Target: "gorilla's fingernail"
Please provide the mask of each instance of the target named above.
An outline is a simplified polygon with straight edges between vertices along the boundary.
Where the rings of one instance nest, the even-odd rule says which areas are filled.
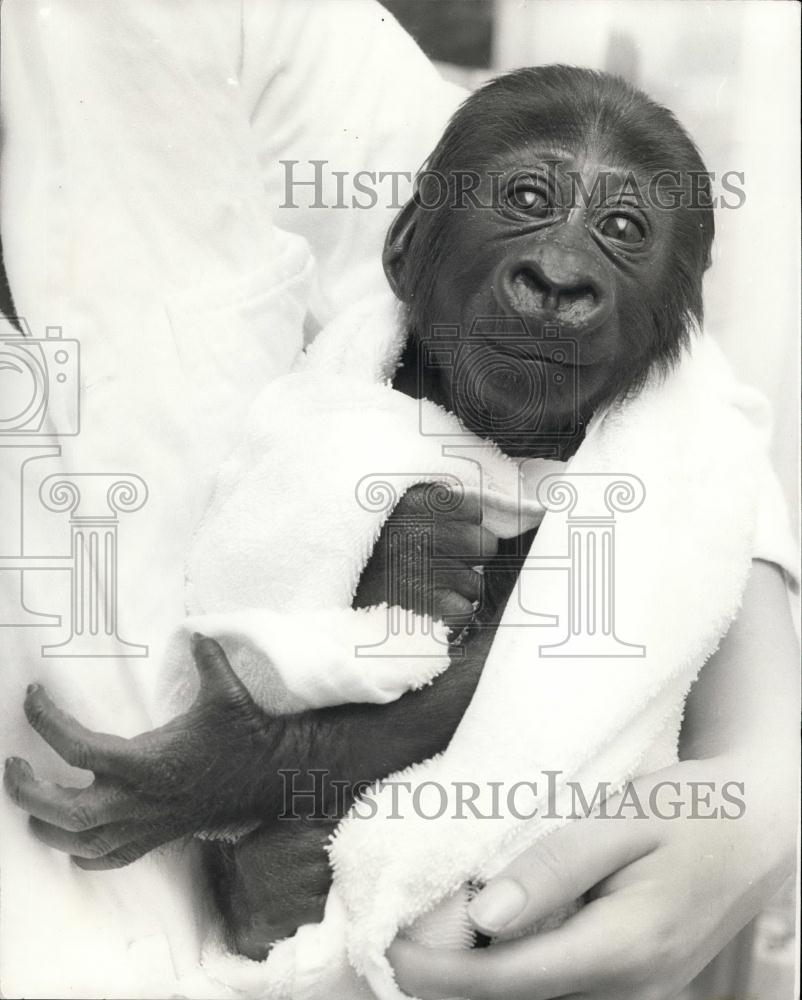
[[[526,891],[516,880],[506,877],[502,877],[489,883],[470,904],[468,909],[469,917],[480,929],[490,933],[498,933],[523,911],[528,899]]]
[[[36,683],[31,683],[33,684],[29,684],[26,690],[28,695],[33,694],[40,690],[41,687],[42,686]]]

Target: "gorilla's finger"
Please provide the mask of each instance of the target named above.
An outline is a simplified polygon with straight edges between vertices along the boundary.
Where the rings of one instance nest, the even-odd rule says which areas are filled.
[[[448,625],[464,625],[470,622],[474,614],[474,607],[473,603],[454,591],[441,588],[435,590],[432,595],[433,617],[437,619],[441,619]]]
[[[222,647],[216,640],[196,632],[192,635],[191,648],[194,661],[200,677],[202,694],[212,698],[245,703],[251,702],[251,697],[247,689],[232,668]]]
[[[473,570],[459,566],[442,570],[438,568],[434,574],[434,591],[452,591],[458,594],[470,602],[480,601],[482,594],[483,582],[482,575]]]
[[[174,839],[162,834],[152,834],[131,842],[102,857],[95,858],[73,857],[73,861],[76,866],[84,870],[95,871],[110,870],[124,867],[139,859],[151,851]]]
[[[481,504],[481,495],[478,491],[462,489],[456,489],[450,486],[451,500],[447,503],[444,516],[478,525],[481,520],[482,511]],[[442,491],[443,484],[432,484],[435,489],[439,486]],[[438,511],[438,507],[434,506],[434,512]],[[437,498],[436,492],[433,498]],[[439,509],[442,510],[442,505]]]
[[[117,770],[130,756],[130,742],[122,737],[91,731],[55,705],[43,687],[33,684],[28,688],[24,704],[25,714],[30,724],[49,745],[70,765],[82,769],[105,773]]]
[[[29,820],[30,829],[38,839],[48,846],[73,856],[88,859],[98,859],[110,854],[123,847],[146,836],[149,831],[146,823],[112,823],[81,832],[73,832],[51,824],[32,816]]]
[[[443,517],[478,524],[481,519],[481,505],[479,492],[468,490],[445,481],[434,481],[417,484],[409,488],[398,505],[397,510],[406,517],[420,516],[427,519]]]
[[[434,537],[434,552],[441,557],[451,557],[468,565],[481,564],[496,555],[498,548],[498,537],[484,526],[462,522],[450,522],[445,528],[435,526]]]
[[[14,802],[27,812],[41,820],[71,831],[89,830],[93,827],[133,817],[142,818],[142,807],[122,790],[96,782],[87,788],[70,788],[37,779],[27,761],[11,757],[6,763],[4,778],[5,788]]]

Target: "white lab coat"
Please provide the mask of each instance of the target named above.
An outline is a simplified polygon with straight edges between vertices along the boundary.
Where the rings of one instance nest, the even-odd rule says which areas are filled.
[[[63,617],[63,627],[13,627],[0,618],[3,755],[25,755],[40,776],[72,784],[86,776],[67,767],[26,725],[21,709],[26,683],[41,680],[65,708],[93,728],[129,735],[151,728],[153,682],[167,632],[183,615],[183,566],[188,540],[211,490],[219,461],[236,439],[249,403],[266,381],[287,370],[307,335],[360,295],[381,287],[380,243],[395,211],[390,191],[373,210],[285,208],[285,158],[298,160],[296,179],[309,159],[327,160],[334,170],[416,171],[461,95],[443,81],[384,9],[358,0],[296,4],[262,0],[7,0],[2,9],[2,145],[0,215],[7,271],[18,311],[38,339],[54,324],[81,343],[81,434],[60,438],[61,459],[41,448],[25,470],[24,539],[18,539],[20,452],[0,439],[0,488],[6,531],[0,531],[0,555],[69,553],[68,514],[45,511],[36,494],[41,478],[54,472],[133,473],[147,484],[148,500],[140,510],[119,515],[119,636],[149,648],[147,658],[42,658],[41,647],[65,639],[69,608],[68,573],[49,570],[24,573],[27,607]],[[195,975],[204,926],[194,850],[174,848],[118,872],[87,874],[29,836],[25,815],[2,797],[2,903],[0,988],[6,996],[163,997],[182,990],[181,979]],[[0,587],[13,607],[19,571],[0,571]],[[325,171],[325,204],[337,202],[336,178]],[[294,203],[313,199],[309,187],[292,190]],[[399,200],[409,195],[409,183],[399,180]]]

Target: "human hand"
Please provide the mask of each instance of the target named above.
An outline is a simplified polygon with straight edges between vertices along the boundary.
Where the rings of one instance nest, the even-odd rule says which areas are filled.
[[[651,811],[646,818],[591,818],[569,823],[520,856],[473,900],[469,912],[478,930],[507,936],[522,930],[589,891],[591,901],[557,929],[493,944],[485,949],[457,952],[428,950],[398,938],[388,953],[402,990],[421,999],[462,997],[474,1000],[542,1000],[582,996],[583,1000],[666,1000],[675,996],[769,900],[792,867],[796,809],[781,805],[760,774],[742,760],[724,758],[685,762],[633,782],[640,803],[650,803],[650,794],[681,803],[682,813],[675,819],[661,819]],[[717,790],[730,781],[745,781],[745,811],[737,819],[700,819],[711,781]],[[618,802],[612,800],[606,814],[615,817]],[[741,811],[728,804],[731,815]]]
[[[87,869],[121,868],[164,843],[199,830],[253,818],[264,805],[262,784],[282,732],[283,721],[270,717],[258,707],[232,669],[220,645],[211,639],[195,636],[191,647],[201,682],[197,698],[189,710],[166,725],[131,739],[93,732],[56,707],[42,687],[31,684],[24,704],[29,723],[70,766],[95,772],[95,781],[87,788],[70,788],[37,779],[27,761],[11,757],[6,763],[4,784],[14,802],[31,814],[30,825],[35,835],[47,845],[72,855],[78,866]]]
[[[474,613],[474,604],[482,598],[482,576],[473,568],[486,562],[497,552],[498,538],[481,523],[480,499],[474,494],[464,496],[458,504],[443,503],[443,491],[449,488],[440,482],[414,485],[403,496],[386,522],[360,580],[354,603],[354,607],[368,607],[386,602],[399,605],[420,614],[428,614],[451,625],[467,625]],[[433,571],[431,560],[438,560]]]

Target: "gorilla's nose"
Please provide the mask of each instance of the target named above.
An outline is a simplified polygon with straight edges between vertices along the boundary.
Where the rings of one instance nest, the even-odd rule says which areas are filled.
[[[496,291],[500,304],[525,319],[531,318],[540,322],[553,321],[579,331],[591,329],[599,324],[608,310],[609,297],[605,292],[602,276],[591,257],[584,252],[558,247],[544,247],[541,251],[528,256],[505,261],[497,274]]]

